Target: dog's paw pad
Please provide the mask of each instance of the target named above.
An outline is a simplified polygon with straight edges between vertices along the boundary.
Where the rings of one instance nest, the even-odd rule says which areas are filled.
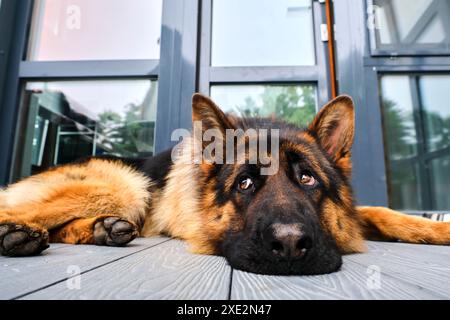
[[[47,231],[34,229],[24,225],[11,223],[0,224],[0,254],[6,256],[27,256],[36,255],[40,253],[44,250],[49,247],[48,242],[49,237]]]
[[[94,227],[94,240],[97,245],[120,246],[125,245],[135,239],[138,234],[137,227],[132,223],[126,220],[116,217],[109,217],[97,222]]]

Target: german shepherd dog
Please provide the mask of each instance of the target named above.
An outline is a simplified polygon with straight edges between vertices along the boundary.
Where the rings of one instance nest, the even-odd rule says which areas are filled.
[[[202,122],[202,130],[215,129],[223,134],[230,129],[279,129],[278,170],[272,175],[262,175],[259,169],[265,165],[260,162],[235,164],[202,161],[198,163],[187,162],[170,150],[145,160],[93,157],[70,164],[52,168],[44,172],[24,179],[0,191],[0,254],[7,256],[27,256],[39,254],[48,247],[49,242],[124,246],[138,236],[147,237],[161,234],[186,240],[193,253],[223,255],[234,268],[261,274],[298,275],[322,274],[337,271],[342,263],[342,255],[366,251],[364,239],[399,241],[414,243],[450,244],[450,224],[406,215],[381,207],[355,207],[350,184],[351,168],[351,150],[354,134],[354,107],[351,97],[340,96],[323,107],[307,129],[302,129],[278,120],[263,118],[241,118],[225,114],[207,97],[195,93],[193,97],[193,120]],[[185,139],[183,148],[189,150],[195,139]],[[252,151],[250,147],[245,152],[247,156]]]

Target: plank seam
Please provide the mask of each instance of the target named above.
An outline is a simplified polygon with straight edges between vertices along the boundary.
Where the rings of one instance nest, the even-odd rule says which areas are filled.
[[[14,297],[9,300],[17,300],[27,296],[33,294],[61,283],[75,277],[85,274],[102,267],[113,263],[136,254],[150,249],[167,242],[171,241],[173,239],[166,239],[166,240],[134,252],[128,254],[123,256],[107,262],[83,271],[78,275],[67,277],[63,279],[54,282],[31,291]]]
[[[233,278],[233,274],[234,268],[231,268],[230,272],[230,276],[229,287],[227,300],[231,300],[232,294]]]
[[[439,246],[439,245],[417,244],[413,244],[401,242],[396,242],[394,247],[389,246],[390,243],[384,242],[380,242],[375,244],[371,242],[371,245],[375,245],[377,249],[381,249],[384,250],[388,249],[391,250],[398,249],[402,250],[405,249],[410,250],[410,245],[418,246],[417,250],[418,249],[426,251],[426,253],[435,256],[450,256],[450,251],[446,250],[442,250],[442,252],[437,252],[428,247],[428,246],[432,246],[434,248],[438,247],[439,248],[448,248],[448,246],[447,245],[443,245]],[[370,246],[369,248],[369,252],[371,250]],[[407,248],[402,248],[405,247]]]

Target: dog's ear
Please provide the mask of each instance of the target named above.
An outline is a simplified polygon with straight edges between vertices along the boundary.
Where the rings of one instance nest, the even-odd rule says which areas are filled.
[[[194,93],[192,100],[192,117],[193,123],[197,121],[201,121],[202,125],[202,131],[205,132],[206,130],[213,129],[219,130],[224,136],[227,129],[233,129],[233,127],[226,115],[223,112],[211,99],[199,93]]]
[[[321,109],[312,122],[309,127],[309,131],[316,135],[321,145],[334,160],[338,160],[349,155],[353,143],[354,135],[354,105],[351,97],[343,95],[331,101]]]

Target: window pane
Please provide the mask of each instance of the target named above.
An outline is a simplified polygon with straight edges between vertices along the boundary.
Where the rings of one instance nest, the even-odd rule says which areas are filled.
[[[425,125],[426,140],[429,151],[433,151],[445,148],[450,146],[450,102],[448,98],[448,92],[450,88],[450,75],[433,75],[431,76],[421,76],[419,79],[419,86],[421,95]]]
[[[159,59],[159,41],[161,30],[162,0],[133,0],[129,1],[117,0],[37,0],[34,7],[31,34],[28,53],[28,60],[104,60],[127,59]]]
[[[31,82],[26,84],[21,134],[17,146],[17,158],[22,162],[16,166],[15,174],[20,177],[34,173],[53,165],[67,163],[82,157],[94,155],[112,155],[128,157],[139,157],[152,155],[153,151],[154,131],[156,112],[157,88],[157,82],[148,80],[110,80],[102,81]]]
[[[450,52],[450,29],[447,22],[450,18],[450,2],[447,0],[392,0],[388,1],[382,0],[374,0],[375,10],[376,26],[375,30],[377,37],[377,47],[384,49],[401,50],[409,47],[427,49],[437,48],[444,52]]]
[[[314,43],[311,0],[220,0],[213,0],[212,32],[212,66],[278,66],[301,65],[315,65]]]
[[[417,210],[424,209],[422,201],[422,193],[419,175],[420,167],[416,164],[400,164],[396,165],[393,163],[389,163],[388,166],[389,188],[389,195],[390,205],[392,208],[406,210]]]
[[[417,154],[417,139],[413,113],[413,108],[412,97],[410,89],[410,80],[408,76],[383,76],[381,79],[382,105],[382,111],[384,128],[386,137],[385,142],[386,151],[390,160],[396,160],[413,156]]]
[[[237,115],[250,116],[260,116],[264,117],[275,116],[300,126],[307,126],[312,120],[316,112],[316,88],[312,85],[216,85],[211,87],[211,98],[226,112],[230,112]]]
[[[405,75],[385,75],[380,80],[382,117],[383,121],[385,150],[389,197],[390,206],[395,209],[412,210],[424,209],[422,201],[422,193],[420,181],[420,171],[422,168],[412,162],[417,161],[418,149],[418,139],[414,117],[413,101],[411,89],[412,82],[409,76]]]
[[[450,86],[450,75],[428,75],[412,74],[410,75],[383,75],[380,81],[381,91],[386,162],[390,203],[393,208],[398,209],[425,210],[450,210],[450,204],[447,192],[450,188],[450,177],[448,176],[450,159],[450,104],[446,98],[446,94]]]
[[[433,186],[433,192],[435,196],[435,210],[450,210],[450,198],[449,194],[450,186],[450,156],[445,157],[441,158],[431,161],[431,178]]]

